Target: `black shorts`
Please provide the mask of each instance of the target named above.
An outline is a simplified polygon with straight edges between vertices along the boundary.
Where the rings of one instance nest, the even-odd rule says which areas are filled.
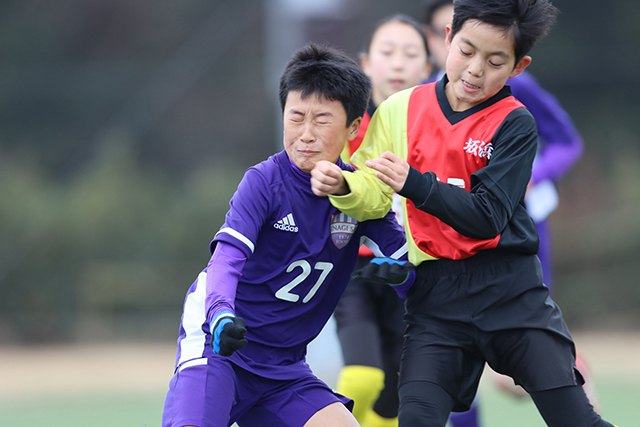
[[[407,327],[400,374],[400,385],[413,381],[426,381],[436,383],[452,395],[455,401],[454,411],[462,411],[470,408],[486,361],[497,372],[508,375],[530,392],[539,391],[584,383],[575,366],[575,348],[559,309],[549,296],[548,288],[543,285],[540,264],[536,256],[504,253],[497,251],[486,251],[468,259],[459,261],[445,260],[423,262],[418,268],[416,281],[407,297],[405,322]]]

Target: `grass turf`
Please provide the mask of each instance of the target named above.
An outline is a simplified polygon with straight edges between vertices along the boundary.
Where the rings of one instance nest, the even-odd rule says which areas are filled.
[[[78,394],[70,393],[35,396],[27,398],[4,398],[0,403],[0,425],[5,426],[39,427],[45,425],[49,427],[75,426],[110,427],[143,427],[160,426],[162,409],[165,393],[164,389],[145,393],[117,393],[104,391]],[[480,410],[484,427],[541,427],[545,425],[530,399],[517,400],[496,390],[492,385],[484,383],[480,391]],[[640,415],[640,407],[638,400],[640,393],[640,381],[630,378],[596,378],[597,391],[600,402],[600,412],[608,420],[622,427],[636,425]]]

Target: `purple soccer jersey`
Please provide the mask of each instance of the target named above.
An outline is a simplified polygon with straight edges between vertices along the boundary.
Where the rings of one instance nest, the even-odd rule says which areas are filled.
[[[216,357],[210,347],[209,322],[221,311],[216,306],[230,307],[246,321],[248,346],[229,357],[234,364],[266,378],[279,379],[294,379],[303,371],[309,371],[305,358],[307,344],[318,335],[331,315],[348,282],[357,258],[359,246],[364,242],[378,256],[406,259],[406,243],[403,229],[398,225],[392,212],[382,219],[358,223],[332,206],[327,197],[316,196],[311,190],[310,176],[298,170],[283,151],[248,169],[231,201],[225,221],[211,243],[212,253],[218,242],[225,242],[241,250],[247,258],[234,294],[224,292],[213,301],[206,291],[206,268],[187,293],[178,346],[177,366],[205,356]],[[339,160],[339,166],[347,171],[353,169]]]

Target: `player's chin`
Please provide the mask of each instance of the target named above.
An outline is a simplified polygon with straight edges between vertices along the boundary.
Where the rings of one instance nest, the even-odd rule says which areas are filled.
[[[302,172],[310,174],[317,162],[307,158],[297,158],[294,162],[295,166]]]

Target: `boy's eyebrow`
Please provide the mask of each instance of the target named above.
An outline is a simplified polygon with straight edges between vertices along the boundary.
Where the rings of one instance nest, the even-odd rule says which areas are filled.
[[[490,55],[495,55],[500,56],[506,59],[507,59],[511,56],[509,54],[503,51],[497,51],[493,52],[490,52]],[[464,37],[461,37],[462,42],[466,43],[467,44],[473,48],[473,49],[478,50],[478,48],[468,39]]]
[[[323,112],[317,113],[312,116],[316,117],[326,116],[329,117],[333,117],[333,115],[332,113],[327,111],[328,112]],[[294,114],[305,115],[305,113],[294,108],[288,109],[289,113]]]
[[[404,46],[412,46],[420,47],[420,46],[422,42],[413,42],[413,41],[405,43],[398,42],[391,40],[381,40],[380,44],[384,45],[397,46],[395,45]]]

